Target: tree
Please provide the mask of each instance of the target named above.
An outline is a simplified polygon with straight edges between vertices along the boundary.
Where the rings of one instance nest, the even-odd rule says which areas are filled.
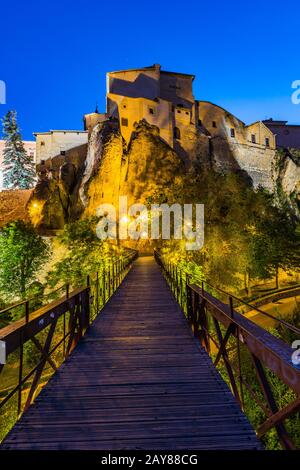
[[[53,269],[48,273],[47,280],[49,287],[53,288],[62,283],[69,283],[72,287],[81,286],[86,282],[87,275],[98,271],[104,264],[106,259],[111,259],[113,256],[113,250],[109,244],[105,244],[96,236],[96,226],[98,219],[95,217],[85,219],[73,222],[64,226],[64,230],[60,238],[60,242],[67,250],[66,255],[54,265]]]
[[[256,268],[256,277],[262,277],[266,278],[275,275],[276,290],[279,288],[279,268],[286,270],[293,269],[298,270],[300,265],[300,237],[299,224],[292,219],[285,211],[277,207],[272,207],[257,226],[257,230],[253,237],[253,244],[254,248],[253,255],[253,264]]]
[[[7,298],[12,299],[16,297],[23,299],[26,297],[27,291],[30,287],[31,283],[36,281],[38,272],[49,256],[49,247],[47,242],[35,232],[33,226],[22,221],[17,221],[8,224],[0,230],[0,289]]]
[[[3,152],[3,164],[4,168],[3,173],[3,184],[5,189],[29,189],[34,185],[35,177],[35,172],[34,163],[31,157],[27,154],[22,141],[21,136],[16,117],[16,111],[8,111],[2,120],[3,128],[3,135],[5,142],[5,146]]]

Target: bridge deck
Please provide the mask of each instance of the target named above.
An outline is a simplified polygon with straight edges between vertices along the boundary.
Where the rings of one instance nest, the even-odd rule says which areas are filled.
[[[71,356],[65,362],[43,390],[35,402],[15,426],[4,442],[3,448],[18,449],[185,449],[251,449],[261,447],[247,419],[241,412],[225,383],[214,368],[208,356],[200,347],[192,335],[188,325],[153,258],[139,258],[119,289],[108,303]]]

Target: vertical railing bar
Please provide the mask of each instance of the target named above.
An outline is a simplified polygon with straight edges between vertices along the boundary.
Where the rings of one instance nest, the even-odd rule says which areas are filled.
[[[19,366],[18,385],[18,416],[20,415],[22,406],[22,387],[23,367],[23,329],[21,329],[20,334],[20,342],[19,361]]]

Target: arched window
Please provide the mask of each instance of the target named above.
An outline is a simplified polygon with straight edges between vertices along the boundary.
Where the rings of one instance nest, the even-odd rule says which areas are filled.
[[[180,140],[181,136],[180,133],[180,129],[178,127],[174,127],[174,138],[178,140]]]

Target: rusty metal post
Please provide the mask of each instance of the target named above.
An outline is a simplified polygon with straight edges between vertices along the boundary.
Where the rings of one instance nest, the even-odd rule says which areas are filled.
[[[233,318],[234,314],[233,305],[233,299],[230,295],[229,299],[230,311],[231,318]]]
[[[21,413],[22,403],[22,388],[23,368],[23,331],[21,328],[20,333],[20,338],[19,365],[18,384],[18,415],[19,417]]]
[[[29,321],[29,300],[26,300],[25,305],[25,320],[27,324]]]
[[[97,315],[99,311],[99,274],[97,270],[96,277],[96,303]]]

